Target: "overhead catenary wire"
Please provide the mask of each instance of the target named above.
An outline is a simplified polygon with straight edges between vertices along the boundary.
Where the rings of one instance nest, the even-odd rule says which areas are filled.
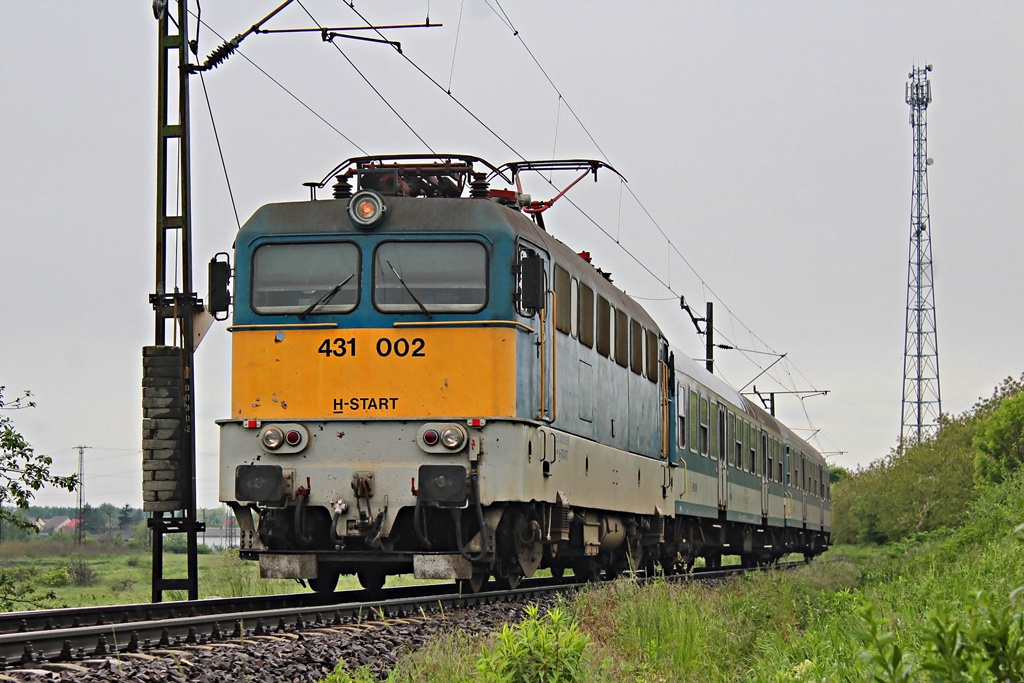
[[[238,211],[231,185],[227,167],[211,104],[203,74],[200,72],[200,79],[204,95],[219,156],[232,208],[238,229],[242,228],[241,227]]]
[[[329,40],[330,44],[335,48],[356,72],[373,91],[406,127],[432,154],[436,153],[433,149],[426,141],[397,110],[348,56],[333,40]],[[301,0],[295,0],[296,2],[316,25],[322,29],[323,26],[302,3]],[[379,30],[374,31],[383,37]]]
[[[369,153],[325,118],[308,104],[240,50],[235,50],[237,54],[259,72],[283,91],[314,116],[364,155]],[[190,14],[196,19],[198,23],[222,40],[224,40],[222,35],[190,10]]]

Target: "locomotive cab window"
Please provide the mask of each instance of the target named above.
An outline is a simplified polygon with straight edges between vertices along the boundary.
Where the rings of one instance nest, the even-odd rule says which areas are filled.
[[[257,248],[253,256],[252,289],[252,306],[254,311],[263,314],[319,314],[346,313],[356,308],[359,296],[359,249],[355,244],[347,242],[313,243],[266,244]]]
[[[446,241],[440,242],[411,241],[407,242],[386,242],[379,245],[374,256],[374,281],[373,300],[377,309],[383,312],[408,313],[423,312],[478,312],[487,304],[487,251],[482,243]]]

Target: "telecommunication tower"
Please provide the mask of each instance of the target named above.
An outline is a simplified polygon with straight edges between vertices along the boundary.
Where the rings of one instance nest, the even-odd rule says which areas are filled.
[[[927,153],[927,109],[932,100],[930,82],[927,75],[932,69],[932,64],[920,68],[914,67],[905,88],[905,99],[910,108],[910,122],[913,132],[913,176],[905,337],[904,378],[900,448],[922,442],[937,429],[941,412],[938,351],[932,265],[932,257],[927,168],[932,162]]]

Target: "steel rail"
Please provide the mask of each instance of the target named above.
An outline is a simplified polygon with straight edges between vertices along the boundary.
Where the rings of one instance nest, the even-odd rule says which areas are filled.
[[[492,582],[480,593],[461,593],[449,583],[385,589],[376,600],[363,590],[343,591],[331,595],[299,594],[124,605],[0,614],[0,672],[13,667],[31,667],[50,662],[71,662],[124,654],[157,653],[164,649],[232,642],[311,628],[320,628],[393,617],[407,617],[468,608],[479,605],[524,600],[550,593],[576,590],[588,584],[569,577],[562,579],[530,579],[514,590],[501,590]],[[754,569],[735,566],[696,570],[688,574],[669,576],[669,580],[717,581]],[[653,581],[639,573],[634,578],[639,581]],[[790,563],[776,568],[788,569],[801,563]]]

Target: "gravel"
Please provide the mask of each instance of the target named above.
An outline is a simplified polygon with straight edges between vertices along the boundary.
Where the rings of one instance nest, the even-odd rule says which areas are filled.
[[[138,681],[146,683],[197,681],[203,683],[225,683],[229,681],[257,681],[269,683],[298,683],[321,680],[343,659],[351,670],[366,665],[382,680],[394,666],[401,653],[418,649],[433,637],[444,632],[463,631],[472,634],[487,634],[507,623],[516,623],[523,618],[527,603],[503,602],[470,609],[411,618],[386,618],[382,620],[342,622],[339,626],[308,627],[264,636],[248,636],[243,639],[132,654],[125,653],[105,658],[38,666],[34,669],[14,669],[0,674],[0,681],[56,681],[71,683],[96,683],[112,681]],[[539,600],[542,608],[548,607],[553,598]]]

